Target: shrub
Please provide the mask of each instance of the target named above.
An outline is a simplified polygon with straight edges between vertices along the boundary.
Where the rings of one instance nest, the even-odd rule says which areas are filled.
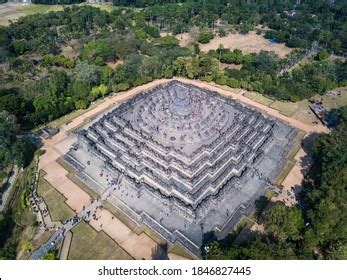
[[[129,89],[130,88],[129,83],[125,82],[124,83],[120,83],[116,86],[116,90],[117,92],[121,91],[125,91]]]
[[[203,31],[199,33],[198,38],[198,42],[204,44],[206,44],[210,42],[214,37],[214,36],[211,32],[207,31]]]

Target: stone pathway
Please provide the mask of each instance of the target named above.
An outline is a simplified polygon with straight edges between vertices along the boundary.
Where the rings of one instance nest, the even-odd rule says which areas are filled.
[[[58,227],[57,230],[50,239],[37,250],[34,252],[30,258],[32,260],[38,260],[47,253],[55,247],[58,242],[64,238],[65,234],[73,228],[82,220],[90,221],[102,204],[109,196],[112,191],[112,187],[109,187],[103,194],[100,198],[93,200],[91,204],[83,209],[80,213],[74,216],[66,223],[59,229]],[[121,181],[121,178],[118,182],[118,185]]]

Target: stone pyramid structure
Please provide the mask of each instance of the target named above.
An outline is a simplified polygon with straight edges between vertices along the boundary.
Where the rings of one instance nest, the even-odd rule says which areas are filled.
[[[108,201],[138,225],[145,224],[170,243],[179,243],[198,256],[204,238],[212,232],[220,238],[224,238],[243,216],[254,211],[255,200],[273,183],[283,167],[297,130],[281,122],[216,93],[176,81],[172,81],[146,92],[141,93],[106,113],[78,132],[78,140],[64,158],[76,171],[76,175],[95,191],[100,194],[108,188],[114,188]]]

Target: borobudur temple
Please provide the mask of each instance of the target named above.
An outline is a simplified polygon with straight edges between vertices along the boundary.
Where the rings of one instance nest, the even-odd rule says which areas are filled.
[[[255,210],[255,202],[276,179],[286,162],[287,156],[297,132],[294,128],[217,93],[176,81],[172,81],[139,94],[105,113],[77,132],[77,140],[63,159],[75,169],[77,177],[100,195],[108,188],[113,188],[108,201],[130,219],[137,223],[146,225],[171,244],[179,243],[198,256],[204,235],[212,232],[219,238],[224,238],[235,226],[242,216],[248,215]]]

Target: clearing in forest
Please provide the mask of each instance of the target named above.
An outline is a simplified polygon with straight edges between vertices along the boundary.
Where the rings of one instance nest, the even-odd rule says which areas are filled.
[[[201,51],[207,52],[210,50],[215,50],[221,45],[230,50],[239,49],[246,53],[258,53],[262,50],[271,51],[275,52],[278,56],[282,58],[289,54],[293,49],[285,46],[285,44],[273,43],[266,39],[262,35],[258,35],[253,31],[245,35],[237,33],[235,34],[229,34],[224,37],[215,36],[208,44],[200,44]],[[180,42],[180,46],[185,47],[192,43],[194,39],[190,33],[186,33],[175,36]]]

